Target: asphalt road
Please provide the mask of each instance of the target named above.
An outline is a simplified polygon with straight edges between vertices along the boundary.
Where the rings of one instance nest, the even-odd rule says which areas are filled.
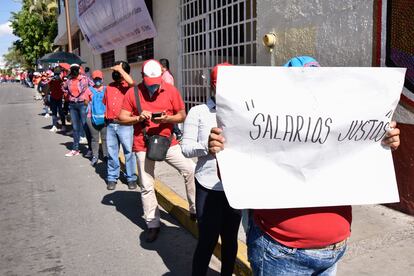
[[[64,156],[71,143],[71,137],[49,131],[51,119],[41,116],[42,104],[33,100],[34,90],[15,84],[0,84],[0,261],[0,275],[188,275],[196,240],[164,211],[161,216],[163,224],[159,239],[153,244],[145,244],[143,233],[145,226],[142,215],[139,191],[129,191],[126,186],[118,182],[116,191],[107,191],[103,177],[103,166],[99,163],[96,170],[90,166],[88,160],[80,156],[68,158]],[[209,275],[218,275],[219,262],[213,258]]]
[[[146,244],[143,240],[144,224],[139,192],[127,190],[126,185],[118,184],[116,191],[106,191],[102,164],[98,164],[96,170],[91,167],[88,160],[80,156],[71,158],[63,157],[71,143],[71,137],[48,132],[52,120],[41,116],[42,104],[33,100],[34,90],[15,84],[0,84],[0,189],[0,275],[189,275],[196,240],[170,216],[162,211],[163,228],[159,238],[154,244]],[[414,275],[414,218],[380,205],[369,205],[353,207],[353,225],[347,253],[338,265],[338,276],[358,275],[403,276]],[[161,181],[184,197],[184,187],[182,179],[175,170],[161,162],[157,166],[156,172]],[[220,262],[213,257],[208,275],[218,275]]]

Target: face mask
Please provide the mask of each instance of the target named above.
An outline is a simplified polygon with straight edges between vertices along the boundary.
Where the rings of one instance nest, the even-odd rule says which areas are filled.
[[[117,82],[121,80],[121,76],[119,72],[115,71],[112,72],[112,77],[115,82]]]
[[[95,81],[94,82],[95,86],[99,87],[100,86],[102,85],[102,80],[98,78],[93,80]]]
[[[72,69],[70,74],[72,75],[70,76],[77,77],[79,74],[79,69]]]
[[[149,85],[151,86],[145,85],[146,87],[149,91],[152,96],[158,89],[159,89],[160,85],[156,84],[153,85]]]

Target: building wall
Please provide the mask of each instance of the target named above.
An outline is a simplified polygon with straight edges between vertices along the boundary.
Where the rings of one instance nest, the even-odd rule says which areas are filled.
[[[170,63],[170,70],[175,77],[175,81],[178,81],[179,67],[178,68],[179,56],[179,0],[158,0],[153,2],[153,21],[158,33],[157,37],[154,38],[154,58],[156,59],[167,58]]]
[[[58,17],[58,34],[55,40],[55,42],[59,45],[63,45],[68,43],[67,36],[66,19],[65,10],[63,6],[61,12]],[[68,1],[69,5],[69,11],[70,17],[71,33],[74,34],[78,29],[79,31],[79,27],[77,23],[76,10],[76,1],[70,0]]]
[[[315,57],[324,66],[372,66],[373,14],[373,0],[344,0],[340,1],[332,0],[293,0],[289,1],[281,0],[264,0],[257,2],[257,30],[258,46],[257,55],[258,65],[270,65],[272,58],[275,65],[284,64],[289,58],[299,55],[309,55]],[[278,40],[272,54],[262,43],[262,37],[268,32],[274,32]]]

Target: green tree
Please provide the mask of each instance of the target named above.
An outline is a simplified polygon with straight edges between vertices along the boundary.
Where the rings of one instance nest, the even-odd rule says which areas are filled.
[[[21,67],[28,68],[32,67],[27,62],[24,57],[21,53],[17,48],[16,45],[14,45],[8,49],[8,53],[4,54],[3,56],[5,63],[5,67],[10,69],[12,68],[16,68]]]
[[[11,22],[13,30],[13,34],[20,38],[14,43],[15,48],[23,57],[27,65],[34,66],[37,59],[53,50],[53,41],[57,34],[57,19],[56,10],[57,6],[55,0],[22,0],[22,10],[12,14]]]

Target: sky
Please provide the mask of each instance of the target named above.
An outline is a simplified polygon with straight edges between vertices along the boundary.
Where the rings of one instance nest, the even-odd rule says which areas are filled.
[[[18,38],[12,34],[12,29],[9,24],[9,20],[11,16],[11,12],[16,12],[20,11],[21,7],[20,1],[12,0],[0,0],[0,68],[3,64],[3,55],[8,52],[8,48],[12,45],[13,41],[17,40]]]

